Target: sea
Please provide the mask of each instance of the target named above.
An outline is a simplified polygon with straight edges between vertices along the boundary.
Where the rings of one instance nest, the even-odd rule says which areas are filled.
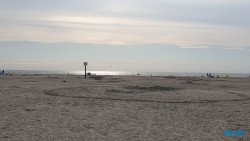
[[[168,76],[187,77],[206,77],[207,75],[207,73],[194,72],[132,72],[114,71],[87,71],[87,73],[91,73],[91,75],[113,75],[132,76]],[[84,75],[85,72],[83,71],[72,71],[54,70],[5,70],[5,74],[10,74],[29,75],[37,75],[41,74],[44,75],[48,74],[52,75],[54,74],[67,75]],[[217,75],[221,77],[250,77],[250,73],[210,73],[216,77]]]

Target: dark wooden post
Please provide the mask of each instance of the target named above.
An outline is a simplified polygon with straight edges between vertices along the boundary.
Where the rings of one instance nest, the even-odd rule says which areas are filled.
[[[85,79],[87,74],[86,73],[86,67],[88,64],[89,63],[85,62],[83,64],[85,67]]]
[[[86,64],[85,66],[85,79],[86,77]]]

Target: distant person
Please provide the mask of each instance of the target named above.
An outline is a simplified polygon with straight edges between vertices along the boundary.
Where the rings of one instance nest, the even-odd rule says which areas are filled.
[[[4,75],[4,69],[2,72],[2,75]]]
[[[212,78],[216,77],[210,73],[209,76]]]

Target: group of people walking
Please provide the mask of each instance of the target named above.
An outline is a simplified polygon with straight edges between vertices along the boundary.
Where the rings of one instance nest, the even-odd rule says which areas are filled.
[[[212,78],[216,77],[210,73],[207,73],[207,77]],[[219,75],[215,76],[218,78],[219,78]]]

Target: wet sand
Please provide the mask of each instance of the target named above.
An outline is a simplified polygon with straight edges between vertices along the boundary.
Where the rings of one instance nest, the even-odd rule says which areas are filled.
[[[132,76],[111,76],[93,77],[85,79],[81,76],[45,75],[39,76],[0,76],[0,140],[23,140],[27,141],[32,140],[71,140],[76,141],[105,140],[109,141],[126,140],[132,141],[137,140],[147,141],[163,140],[228,140],[233,138],[224,137],[223,130],[246,130],[250,129],[250,78],[178,78],[156,77]]]

